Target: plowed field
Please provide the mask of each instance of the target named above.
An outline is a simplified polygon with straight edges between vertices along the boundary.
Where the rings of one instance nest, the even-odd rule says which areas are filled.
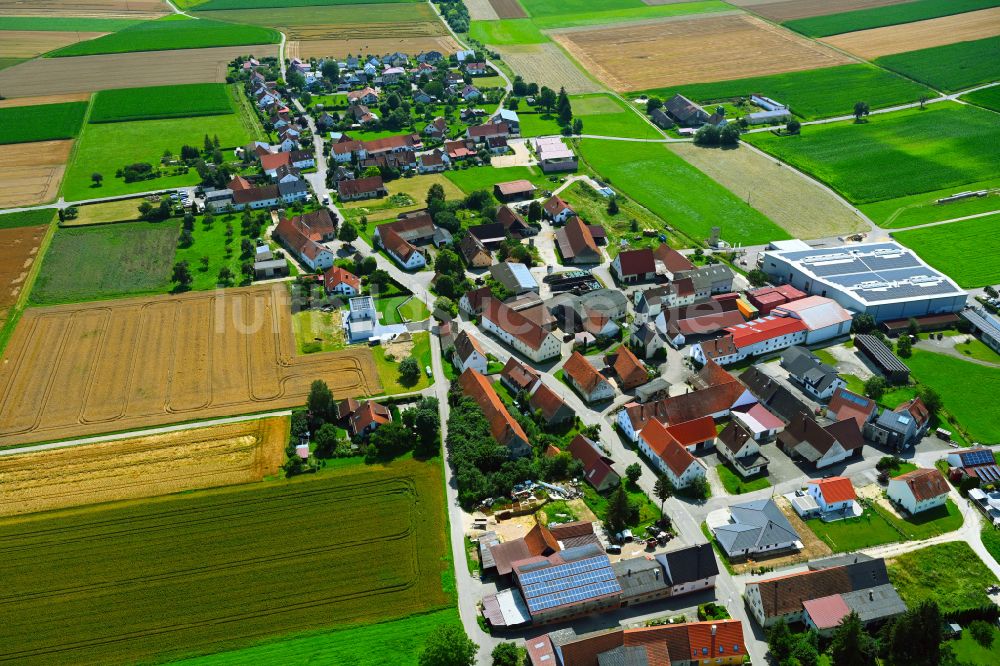
[[[30,270],[48,226],[33,226],[0,229],[0,325],[4,322],[9,307],[15,304]],[[0,488],[4,483],[0,482]]]
[[[0,31],[0,58],[29,58],[82,41],[98,38],[106,34],[101,32],[68,32],[46,31]]]
[[[846,33],[828,37],[821,41],[867,59],[955,43],[975,40],[1000,35],[1000,7],[988,9],[904,24]]]
[[[151,497],[189,490],[251,482],[277,473],[283,460],[288,434],[288,417],[262,419],[64,448],[0,457],[0,515],[14,515],[128,499]]]
[[[731,4],[747,8],[748,10],[775,21],[780,22],[796,19],[844,12],[875,7],[900,4],[911,0],[791,0],[775,2],[771,0],[731,0]]]
[[[0,71],[0,90],[5,97],[28,97],[32,96],[90,92],[106,89],[225,81],[226,65],[238,55],[254,54],[259,57],[276,56],[278,45],[243,46],[144,52],[120,54],[37,59]]]
[[[490,0],[465,0],[465,4],[469,13],[470,19],[476,21],[494,21],[499,19],[499,17],[491,4]]]
[[[521,4],[516,0],[489,0],[490,5],[492,6],[497,16],[501,19],[508,19],[525,18],[527,14]]]
[[[123,17],[134,19],[145,18],[154,18],[171,12],[164,0],[0,0],[0,15],[10,15],[92,17],[108,18]]]
[[[290,41],[286,43],[287,57],[304,59],[328,57],[345,57],[349,55],[374,54],[380,55],[397,51],[408,53],[417,53],[421,51],[437,50],[448,55],[459,51],[458,44],[449,36],[392,37],[365,39],[313,39],[302,41]]]
[[[0,445],[59,439],[131,429],[195,419],[231,415],[304,404],[312,380],[325,379],[336,397],[376,394],[382,390],[369,348],[297,356],[291,324],[287,291],[282,284],[240,289],[29,309],[24,314],[5,351],[0,372]]]
[[[501,46],[494,47],[501,53],[503,59],[515,73],[521,76],[527,81],[535,82],[542,86],[547,86],[557,90],[564,86],[568,94],[599,92],[603,89],[600,84],[592,80],[564,54],[555,43]]]
[[[0,208],[5,208],[43,203],[55,199],[61,182],[73,143],[69,140],[0,145]]]
[[[552,34],[587,70],[618,91],[639,90],[686,83],[707,82],[826,67],[852,61],[847,56],[752,17],[743,15],[728,15],[698,19],[665,21],[625,27],[561,31]],[[720,49],[725,52],[725,57],[712,56]]]
[[[41,105],[61,103],[81,101],[88,101],[90,97],[89,93],[83,92],[81,93],[74,93],[47,95],[0,100],[0,108]]]

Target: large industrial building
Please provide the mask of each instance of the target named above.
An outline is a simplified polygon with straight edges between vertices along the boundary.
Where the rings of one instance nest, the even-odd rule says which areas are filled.
[[[761,259],[761,268],[775,284],[789,284],[810,294],[831,298],[853,313],[867,313],[879,321],[955,312],[966,306],[967,294],[954,281],[927,265],[910,250],[894,242],[804,250],[798,249],[777,249],[765,251]]]

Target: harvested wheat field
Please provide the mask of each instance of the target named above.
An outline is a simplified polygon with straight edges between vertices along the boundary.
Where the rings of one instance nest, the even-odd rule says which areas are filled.
[[[16,144],[0,145],[0,183],[4,183],[0,190],[0,208],[41,204],[56,198],[71,150],[73,144],[73,140],[61,140]]]
[[[569,94],[599,92],[603,90],[602,86],[591,79],[573,63],[557,45],[552,43],[500,46],[494,47],[514,72],[528,81],[536,82],[540,86],[547,86],[557,90],[563,85]]]
[[[731,4],[739,6],[776,22],[781,22],[808,17],[832,14],[876,7],[900,4],[913,0],[789,0],[776,2],[772,0],[729,0]]]
[[[437,36],[435,37],[411,37],[360,39],[345,39],[290,41],[286,43],[286,57],[304,59],[328,57],[345,57],[349,55],[375,54],[380,55],[397,51],[408,53],[417,53],[421,51],[437,50],[449,55],[460,50],[457,42],[449,36]]]
[[[273,417],[202,428],[189,429],[91,444],[0,457],[0,517],[92,504],[157,496],[190,490],[254,482],[277,473],[282,462],[288,437],[288,417]]]
[[[1000,35],[1000,7],[909,23],[841,34],[824,38],[821,41],[866,59],[873,59],[878,57]]]
[[[202,418],[225,416],[304,404],[312,380],[325,379],[336,397],[371,395],[382,391],[371,352],[366,346],[338,352],[297,355],[291,326],[287,288],[281,284],[210,292],[191,292],[180,295],[26,309],[5,351],[0,369],[0,446],[126,430]]]
[[[36,257],[39,248],[48,229],[48,225],[0,229],[0,323],[4,322],[9,307],[16,303]]]
[[[69,32],[47,31],[0,31],[0,58],[31,58],[50,51],[82,41],[87,41],[109,34],[102,32]]]
[[[0,15],[20,16],[24,15],[62,17],[125,18],[135,19],[154,18],[170,13],[171,10],[163,0],[0,0]]]
[[[469,13],[470,20],[490,21],[500,19],[489,0],[465,0],[465,4]]]
[[[669,149],[761,212],[796,238],[809,239],[851,233],[865,229],[867,225],[832,194],[813,181],[786,167],[778,167],[772,158],[745,145],[731,150],[698,147],[691,143],[666,144]]]
[[[618,91],[642,90],[680,84],[717,81],[826,67],[853,61],[849,57],[756,18],[744,15],[727,15],[687,20],[673,20],[614,28],[555,31],[551,35],[590,72]]]
[[[490,5],[492,6],[497,16],[501,19],[514,19],[527,17],[525,10],[517,0],[489,0]]]
[[[144,52],[32,60],[0,71],[0,89],[7,98],[90,92],[107,89],[208,82],[224,82],[228,63],[238,56],[252,53],[258,57],[277,56],[278,45],[243,46]]]
[[[12,99],[6,99],[0,100],[0,108],[31,106],[82,101],[88,101],[91,93],[83,92],[72,93],[48,95],[44,95],[32,97],[24,97]]]

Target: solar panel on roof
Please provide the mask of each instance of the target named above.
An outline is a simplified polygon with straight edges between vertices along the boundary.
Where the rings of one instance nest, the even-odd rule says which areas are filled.
[[[868,405],[868,401],[860,396],[850,393],[844,392],[840,395],[846,400],[852,402],[857,405],[863,407]]]
[[[576,602],[622,591],[616,579],[595,583],[571,590],[562,591],[547,595],[526,600],[529,610],[534,613],[558,606]]]
[[[979,450],[963,454],[963,463],[968,466],[991,464],[995,462],[991,451],[987,450]]]

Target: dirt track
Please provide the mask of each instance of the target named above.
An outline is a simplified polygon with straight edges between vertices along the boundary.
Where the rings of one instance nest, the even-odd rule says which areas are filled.
[[[0,365],[0,445],[46,441],[181,422],[196,419],[243,414],[304,404],[312,380],[325,379],[337,398],[377,394],[382,390],[370,350],[366,346],[338,352],[296,356],[285,285],[276,284],[240,289],[29,309],[23,314]]]
[[[552,36],[578,60],[585,69],[619,92],[649,89],[673,85],[734,79],[830,66],[850,62],[851,58],[748,15],[729,15],[685,20],[673,20],[614,28],[554,32]]]
[[[283,459],[288,433],[288,417],[274,417],[263,419],[81,446],[50,450],[0,458],[0,515],[7,516],[106,502],[156,496],[188,490],[252,482],[277,473]]]
[[[821,41],[867,59],[915,50],[990,37],[1000,34],[1000,7],[904,24],[842,34],[825,38]]]
[[[0,208],[39,204],[55,199],[61,182],[73,143],[71,140],[0,145],[0,181],[3,185],[0,189]]]
[[[227,64],[237,56],[252,53],[258,56],[277,56],[278,45],[247,46],[143,52],[119,54],[37,59],[0,71],[0,90],[7,98],[90,92],[107,89],[206,82],[224,82]]]
[[[737,5],[774,21],[779,22],[808,17],[838,13],[875,7],[901,4],[912,0],[791,0],[775,2],[771,0],[730,0],[731,4]]]

